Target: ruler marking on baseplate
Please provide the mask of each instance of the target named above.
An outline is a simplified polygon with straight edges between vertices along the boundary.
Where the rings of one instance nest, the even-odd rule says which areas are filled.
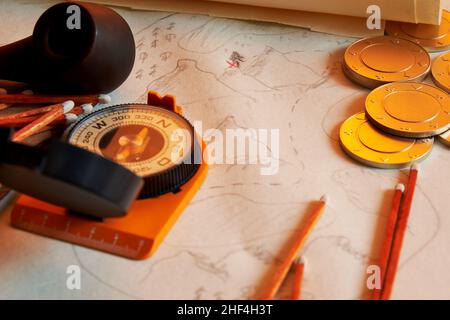
[[[91,248],[130,258],[139,258],[143,250],[148,243],[147,239],[113,230],[99,226],[93,226],[89,224],[79,229],[74,233],[70,232],[70,228],[73,224],[71,219],[68,217],[45,212],[34,208],[21,207],[18,211],[13,211],[11,218],[11,224],[15,227],[49,237],[66,241]],[[98,234],[99,238],[95,239]]]

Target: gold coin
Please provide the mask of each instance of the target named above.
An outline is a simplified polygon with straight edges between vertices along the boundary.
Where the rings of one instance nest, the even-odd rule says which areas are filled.
[[[448,146],[449,148],[450,146],[450,130],[449,130],[438,136],[438,140],[442,143]]]
[[[450,129],[450,96],[445,92],[433,86],[424,83],[404,82],[394,83],[384,85],[373,90],[367,97],[365,103],[367,116],[370,121],[382,130],[392,134],[405,137],[420,138],[428,137],[438,135]]]
[[[435,59],[432,65],[432,74],[435,84],[450,94],[450,51],[440,56]]]
[[[390,21],[386,22],[385,32],[389,35],[409,40],[414,42],[420,45],[430,52],[446,50],[450,48],[450,12],[443,10],[441,23],[440,25],[422,24],[407,23]]]
[[[352,80],[368,88],[374,88],[387,83],[399,81],[410,81],[423,79],[427,74],[430,69],[431,62],[429,54],[420,46],[410,41],[394,37],[386,36],[377,37],[364,39],[357,41],[349,46],[345,51],[343,69],[347,76]]]
[[[425,139],[417,139],[403,138],[390,135],[381,131],[376,128],[367,120],[364,111],[350,117],[341,125],[340,132],[340,141],[344,151],[351,157],[360,162],[370,166],[381,168],[400,168],[408,166],[415,162],[422,160],[430,153],[433,143],[433,138]]]

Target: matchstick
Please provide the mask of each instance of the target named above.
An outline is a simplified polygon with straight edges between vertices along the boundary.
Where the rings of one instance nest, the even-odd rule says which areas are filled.
[[[401,204],[393,239],[391,252],[387,266],[384,284],[382,288],[381,297],[382,300],[386,300],[390,299],[391,294],[393,287],[403,242],[412,203],[419,168],[415,164],[411,167],[408,180]]]
[[[7,109],[15,105],[13,104],[15,103],[0,103],[0,111],[3,110]],[[0,88],[0,95],[4,95],[8,94],[8,91],[6,89],[2,88]],[[21,94],[26,95],[31,95],[34,93],[30,90],[25,90],[21,92],[23,93]]]
[[[6,127],[17,128],[25,126],[40,118],[41,116],[34,116],[32,117],[27,117],[23,118],[13,119],[0,120],[0,127]],[[68,124],[72,123],[78,119],[78,115],[75,113],[70,112],[70,113],[61,116],[56,119],[52,122],[49,124],[54,125],[59,125]]]
[[[41,95],[17,94],[0,94],[0,103],[4,103],[15,104],[19,103],[38,104],[43,104],[47,103],[52,104],[57,104],[62,102],[60,101],[66,101],[70,100],[77,104],[105,104],[111,102],[110,96],[102,94],[100,95],[69,96],[53,96]]]
[[[11,114],[6,116],[2,116],[1,115],[0,120],[11,120],[21,118],[29,117],[45,113],[47,113],[62,106],[62,103],[57,103],[59,104],[55,104],[38,108],[31,109],[13,114]]]
[[[47,131],[54,129],[58,125],[69,125],[77,121],[79,116],[75,116],[77,115],[70,113],[66,113],[68,114],[63,115],[63,119],[58,119],[54,121],[50,124],[46,126],[39,128],[35,133],[34,131],[33,136],[41,133]]]
[[[34,113],[27,113],[27,111],[19,113],[2,117],[0,117],[0,127],[18,127],[26,125],[34,121],[40,117],[40,115],[34,115]],[[91,113],[93,110],[92,104],[83,104],[85,105],[75,107],[67,114],[61,116],[51,124],[58,124],[73,123],[65,121],[69,118],[73,119],[73,115],[77,118],[78,115]],[[53,108],[45,109],[47,112],[52,110]],[[60,105],[52,105],[55,107]]]
[[[36,135],[40,133],[54,129],[57,125],[70,125],[78,120],[78,115],[91,113],[93,110],[93,106],[90,104],[85,104],[79,107],[76,107],[69,113],[64,114],[58,117],[58,118],[47,125],[37,129],[32,135]],[[18,127],[17,124],[2,125],[0,121],[0,126]],[[14,121],[20,120],[23,121],[29,118],[21,118]],[[33,121],[40,117],[34,117],[35,118]]]
[[[12,106],[12,104],[8,103],[0,103],[0,110],[4,110]],[[0,88],[0,95],[5,95],[7,94],[7,90],[3,88]]]
[[[12,141],[16,142],[20,142],[26,139],[32,135],[38,132],[61,116],[69,112],[73,109],[74,105],[74,101],[66,101],[56,108],[41,117],[40,117],[27,125],[13,134]]]
[[[391,251],[394,234],[397,223],[398,215],[401,201],[405,188],[404,184],[398,184],[395,189],[394,195],[392,203],[391,208],[386,226],[386,231],[379,262],[381,283],[381,288],[375,288],[372,293],[372,300],[379,300],[381,296],[382,289],[384,285],[386,270],[388,263],[389,258]]]
[[[29,88],[29,85],[25,83],[13,81],[6,80],[0,79],[0,87],[5,89],[9,92],[20,92]]]
[[[304,257],[300,257],[293,261],[294,276],[292,292],[291,296],[291,300],[299,300],[301,295],[301,291],[304,273],[306,266],[306,261],[302,258]]]
[[[285,260],[280,267],[275,273],[269,285],[266,293],[261,298],[267,300],[274,298],[285,278],[294,260],[298,255],[304,244],[307,238],[312,231],[319,219],[324,210],[327,201],[327,197],[323,196],[320,200],[318,207],[314,210],[307,220],[305,226],[300,231],[287,255]]]

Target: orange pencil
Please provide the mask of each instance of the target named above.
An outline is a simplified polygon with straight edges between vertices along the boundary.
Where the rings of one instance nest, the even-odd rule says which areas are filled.
[[[291,300],[299,300],[301,295],[301,291],[303,279],[305,268],[305,260],[301,257],[294,260],[293,264],[294,274],[293,287],[291,296]]]
[[[27,125],[13,134],[12,139],[15,142],[20,142],[26,139],[32,135],[38,132],[45,127],[57,119],[61,116],[69,112],[73,109],[74,105],[74,101],[66,101],[59,106],[41,117],[40,117]]]
[[[0,103],[8,103],[13,104],[18,103],[41,104],[47,103],[52,104],[57,104],[62,102],[60,101],[66,101],[70,100],[77,104],[85,104],[89,103],[96,104],[98,103],[103,104],[111,102],[110,96],[102,94],[100,95],[93,95],[71,96],[63,96],[41,95],[33,95],[27,94],[21,93],[23,94],[0,94]]]
[[[273,278],[268,287],[267,292],[263,295],[261,299],[273,299],[278,291],[288,272],[294,260],[298,255],[304,244],[307,238],[312,231],[319,219],[324,210],[327,200],[326,196],[323,196],[320,201],[318,206],[309,217],[306,222],[305,227],[301,229],[296,239],[288,253],[286,259],[281,266],[275,273]]]
[[[394,234],[397,223],[398,215],[401,201],[405,187],[403,184],[398,184],[395,189],[393,200],[386,227],[386,232],[381,252],[379,264],[381,276],[381,288],[375,288],[372,293],[372,300],[379,300],[381,296],[381,292],[384,285],[386,270],[388,263],[391,251]]]
[[[386,272],[384,284],[381,294],[381,299],[386,300],[390,299],[391,294],[395,278],[403,242],[412,203],[418,172],[418,165],[413,165],[410,170],[409,176],[400,209],[393,240],[391,252]]]

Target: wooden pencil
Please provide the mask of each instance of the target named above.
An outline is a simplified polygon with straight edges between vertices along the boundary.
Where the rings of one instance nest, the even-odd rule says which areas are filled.
[[[291,300],[299,300],[301,295],[301,291],[304,274],[305,267],[305,263],[303,259],[301,258],[297,258],[299,259],[294,260],[293,264],[294,274],[293,284],[292,289]]]
[[[377,288],[373,289],[372,294],[372,300],[379,300],[381,296],[381,292],[384,285],[386,270],[391,251],[394,234],[397,223],[398,215],[401,201],[405,187],[403,184],[398,184],[395,189],[394,195],[386,226],[385,238],[383,243],[379,261],[380,272],[380,276],[381,288]]]
[[[111,100],[110,96],[102,94],[100,95],[91,95],[69,96],[63,96],[41,95],[31,95],[21,93],[23,94],[0,94],[0,103],[5,103],[14,104],[18,103],[39,104],[43,104],[47,103],[52,104],[57,104],[69,100],[73,101],[77,104],[94,104],[101,103],[99,104],[109,103]]]
[[[303,228],[299,232],[293,244],[288,253],[286,258],[280,267],[275,273],[271,281],[268,286],[267,292],[264,293],[261,298],[266,300],[274,298],[286,276],[292,264],[293,260],[297,257],[305,242],[307,238],[312,231],[314,227],[318,221],[326,205],[327,199],[324,195],[320,200],[319,204],[308,218]]]
[[[56,120],[61,116],[69,112],[73,109],[74,105],[73,101],[66,101],[59,107],[54,109],[41,117],[40,117],[14,133],[12,136],[12,141],[16,142],[20,142],[35,134],[51,123]]]
[[[393,239],[391,252],[386,271],[384,284],[382,288],[381,297],[382,300],[388,300],[390,298],[394,283],[397,269],[402,247],[411,207],[418,173],[418,165],[413,165],[410,170],[408,180],[401,204]]]

